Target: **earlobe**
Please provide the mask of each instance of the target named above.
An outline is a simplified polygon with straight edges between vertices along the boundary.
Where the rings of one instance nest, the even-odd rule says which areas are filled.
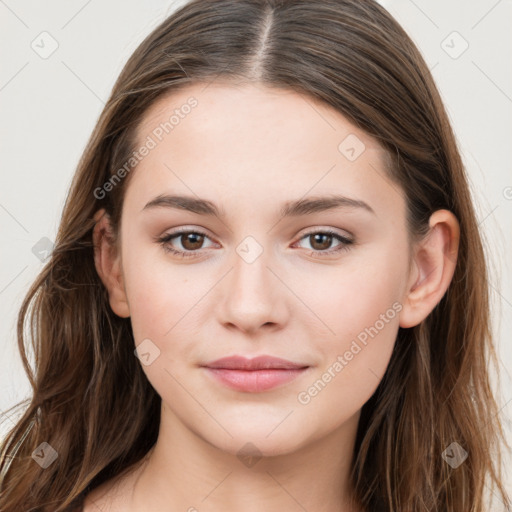
[[[94,219],[96,223],[93,232],[94,258],[96,269],[101,280],[105,286],[108,292],[110,305],[115,314],[121,317],[126,318],[130,316],[129,308],[124,285],[120,254],[114,242],[114,238],[108,214],[102,209],[95,213]]]
[[[403,308],[400,315],[400,326],[405,328],[417,325],[426,318],[441,300],[446,292],[453,277],[456,265],[460,232],[459,224],[453,213],[447,210],[438,210],[431,215],[429,222],[430,229],[426,236],[418,242],[414,250],[413,262],[411,275],[403,302]]]

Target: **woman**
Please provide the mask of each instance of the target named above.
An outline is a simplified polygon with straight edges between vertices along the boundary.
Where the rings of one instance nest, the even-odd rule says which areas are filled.
[[[489,326],[488,283],[482,245],[464,170],[446,113],[427,67],[411,40],[383,8],[372,1],[195,0],[182,7],[153,31],[132,55],[117,81],[80,162],[68,197],[52,257],[26,297],[17,322],[19,345],[34,392],[29,406],[2,446],[0,510],[5,511],[124,510],[167,510],[478,511],[487,510],[486,477],[505,505],[510,505],[493,452],[503,437],[486,365],[494,352]],[[31,321],[36,364],[33,374],[27,362],[23,324]]]

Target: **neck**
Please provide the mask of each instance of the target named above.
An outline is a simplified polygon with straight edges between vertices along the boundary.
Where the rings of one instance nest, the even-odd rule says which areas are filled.
[[[285,510],[316,512],[354,512],[358,510],[355,505],[350,505],[351,490],[349,477],[359,413],[350,418],[335,431],[312,440],[288,453],[263,454],[250,443],[234,443],[231,438],[225,450],[213,445],[192,431],[172,414],[168,407],[163,405],[158,439],[137,475],[132,494],[133,510],[149,510],[156,511],[181,510],[189,512],[226,512],[243,510],[247,512],[275,512]],[[234,444],[241,448],[231,448]]]

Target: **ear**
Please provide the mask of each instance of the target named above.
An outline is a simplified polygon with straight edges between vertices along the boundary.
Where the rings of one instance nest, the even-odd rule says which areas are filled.
[[[103,208],[102,209],[95,213],[94,219],[96,223],[93,232],[94,257],[96,269],[100,278],[108,291],[110,305],[115,314],[121,317],[125,318],[130,316],[129,307],[125,290],[122,270],[120,252],[115,244],[115,240],[109,217]]]
[[[413,250],[411,270],[405,296],[402,302],[403,308],[400,313],[400,327],[408,328],[417,325],[424,320],[441,300],[446,292],[454,274],[457,260],[460,232],[458,220],[453,213],[447,210],[438,210],[431,215],[429,222],[429,231],[425,237],[416,244]]]

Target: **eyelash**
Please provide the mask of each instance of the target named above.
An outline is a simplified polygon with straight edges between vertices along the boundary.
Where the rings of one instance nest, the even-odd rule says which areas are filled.
[[[170,253],[176,256],[184,258],[191,257],[196,257],[200,251],[182,251],[172,248],[168,243],[173,239],[184,234],[197,234],[209,238],[207,234],[200,231],[185,229],[181,229],[165,235],[162,237],[157,237],[156,241],[161,244],[165,252]],[[317,234],[324,234],[332,236],[336,239],[341,242],[341,245],[335,249],[331,249],[326,251],[312,250],[313,253],[317,254],[321,257],[328,256],[337,253],[350,250],[350,246],[354,244],[354,240],[345,237],[329,229],[323,229],[325,230],[312,231],[305,234],[301,237],[299,241],[309,236]]]

